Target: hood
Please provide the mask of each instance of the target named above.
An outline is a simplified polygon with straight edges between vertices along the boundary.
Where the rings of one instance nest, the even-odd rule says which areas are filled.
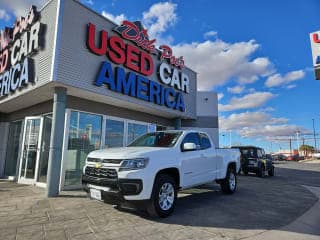
[[[108,148],[100,150],[97,150],[89,153],[88,157],[96,158],[111,159],[126,159],[130,158],[146,156],[150,153],[152,153],[160,151],[167,149],[168,148],[154,147],[122,147],[120,148]]]

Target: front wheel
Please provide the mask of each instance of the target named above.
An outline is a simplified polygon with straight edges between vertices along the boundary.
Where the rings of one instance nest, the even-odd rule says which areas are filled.
[[[226,178],[222,180],[220,184],[221,188],[222,191],[227,194],[231,194],[235,192],[236,191],[237,183],[237,178],[235,169],[231,168],[228,168],[226,176]]]
[[[150,215],[152,216],[156,216],[164,218],[164,217],[168,217],[173,211],[175,207],[177,196],[177,188],[175,180],[170,176],[168,175],[161,175],[156,178],[153,189],[152,195],[149,206],[147,210]]]
[[[265,169],[264,165],[261,165],[259,169],[257,171],[256,175],[259,177],[263,178],[265,174]]]
[[[272,167],[268,172],[269,177],[270,176],[274,176],[274,166],[272,166]]]

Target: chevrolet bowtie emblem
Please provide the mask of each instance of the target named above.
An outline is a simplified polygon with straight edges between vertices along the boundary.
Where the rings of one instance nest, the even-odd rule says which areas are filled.
[[[100,163],[96,163],[95,166],[95,168],[101,168],[102,164]]]

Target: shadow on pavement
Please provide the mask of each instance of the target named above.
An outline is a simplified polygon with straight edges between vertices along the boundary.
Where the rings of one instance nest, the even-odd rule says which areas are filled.
[[[302,173],[305,178],[312,173],[320,184],[320,172],[315,172],[287,169],[280,169],[281,173],[279,176],[259,178],[254,175],[244,176],[239,176],[238,181],[238,189],[236,193],[232,195],[226,195],[221,192],[218,184],[210,184],[180,192],[174,214],[168,218],[164,219],[149,218],[143,213],[136,212],[129,210],[132,213],[151,220],[157,222],[187,226],[200,227],[228,228],[233,229],[260,229],[267,230],[278,229],[287,225],[293,221],[304,213],[317,202],[318,198],[308,190],[299,184],[308,184],[308,181],[297,181],[293,184],[288,182],[294,174],[298,179]],[[298,233],[314,234],[315,233],[307,230]],[[284,177],[287,173],[289,177]]]

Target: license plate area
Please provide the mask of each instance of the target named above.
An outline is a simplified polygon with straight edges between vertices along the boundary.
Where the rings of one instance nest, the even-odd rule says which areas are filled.
[[[101,195],[101,190],[96,189],[92,188],[90,188],[90,197],[97,200],[101,201],[102,200]]]
[[[250,159],[249,163],[250,165],[254,165],[256,162],[255,161],[251,161]]]

